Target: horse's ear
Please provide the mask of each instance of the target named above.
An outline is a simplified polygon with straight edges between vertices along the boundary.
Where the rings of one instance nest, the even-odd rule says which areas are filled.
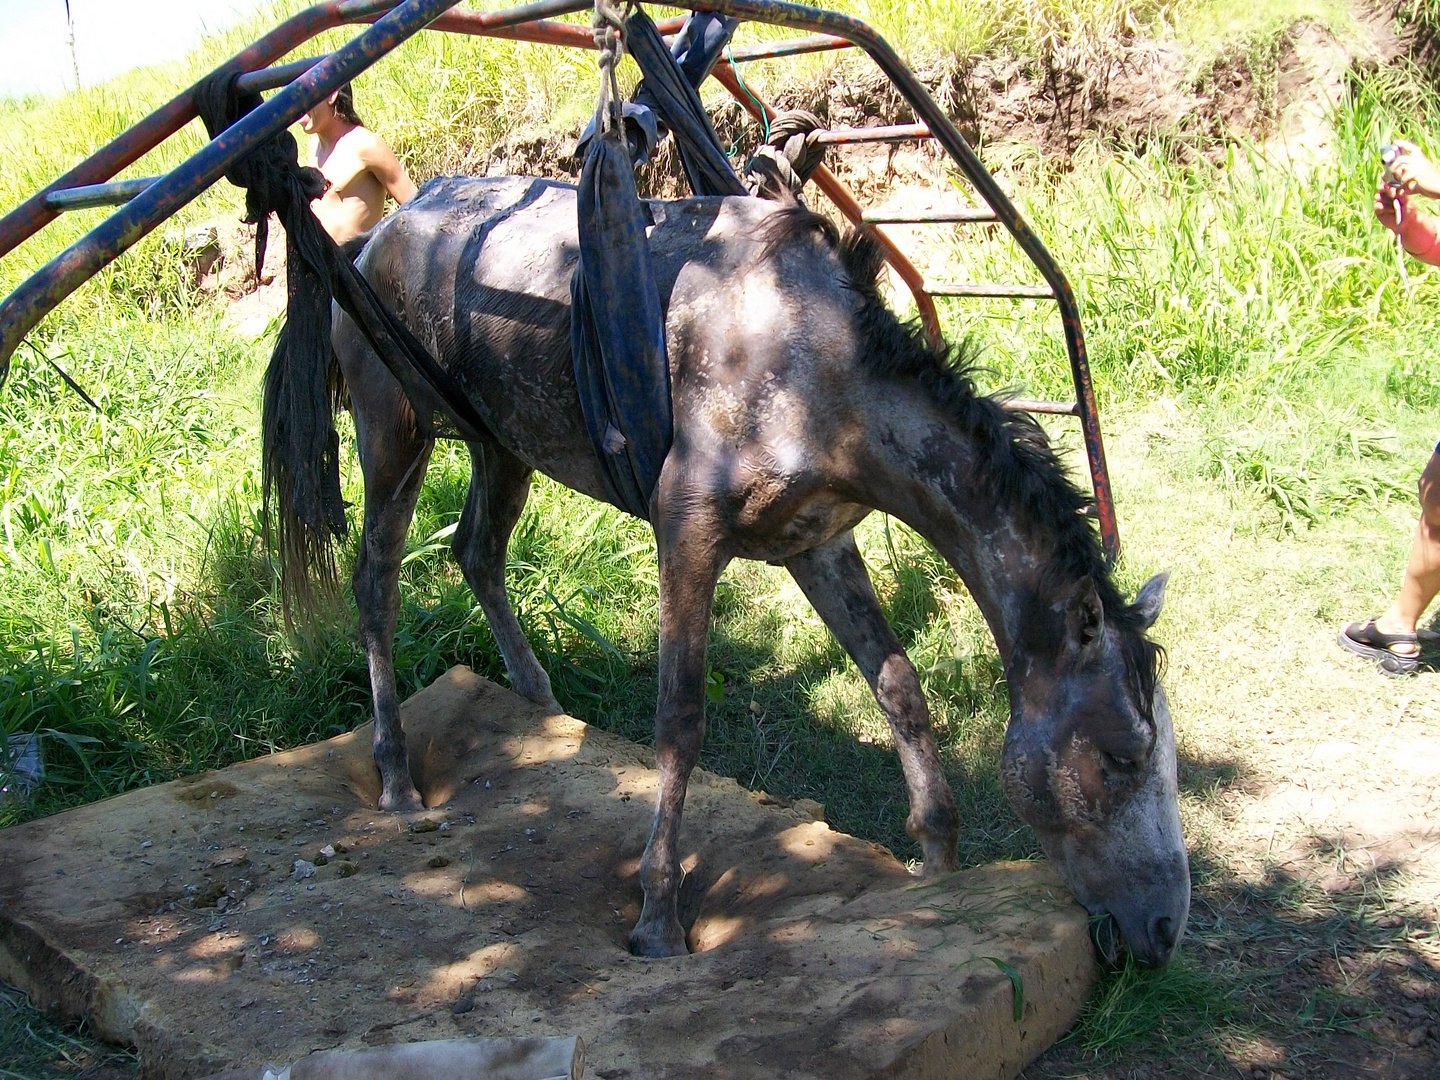
[[[1148,630],[1156,621],[1162,609],[1169,572],[1165,571],[1154,576],[1143,585],[1137,593],[1133,608],[1140,618],[1142,630]]]
[[[1082,652],[1087,650],[1100,640],[1104,624],[1104,608],[1093,579],[1087,575],[1077,582],[1067,607],[1067,619],[1070,625],[1071,639],[1077,642]]]

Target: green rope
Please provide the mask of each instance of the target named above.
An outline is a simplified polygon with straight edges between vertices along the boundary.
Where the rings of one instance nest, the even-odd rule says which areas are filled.
[[[755,104],[761,119],[763,134],[763,142],[768,143],[770,135],[768,116],[764,105],[750,90],[744,80],[738,63],[734,61],[730,43],[727,43],[726,48],[727,59],[735,74],[737,82],[744,93]]]

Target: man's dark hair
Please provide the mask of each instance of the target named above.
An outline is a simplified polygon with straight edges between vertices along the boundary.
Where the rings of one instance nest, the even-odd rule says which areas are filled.
[[[358,126],[364,126],[364,122],[355,111],[352,84],[347,81],[336,93],[333,105],[335,112],[342,120]]]

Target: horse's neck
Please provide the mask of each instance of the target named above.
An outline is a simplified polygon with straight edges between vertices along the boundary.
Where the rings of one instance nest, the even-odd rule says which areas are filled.
[[[1017,509],[994,499],[991,486],[973,479],[982,448],[939,408],[909,392],[894,396],[878,393],[872,396],[872,454],[876,456],[869,480],[875,506],[894,515],[925,537],[958,573],[989,623],[1002,657],[1008,660],[1024,611],[1048,563],[1051,544],[1047,530],[1035,528]]]

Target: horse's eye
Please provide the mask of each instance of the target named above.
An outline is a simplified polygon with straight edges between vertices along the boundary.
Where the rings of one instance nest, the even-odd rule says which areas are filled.
[[[1133,759],[1100,751],[1102,764],[1107,771],[1122,773],[1130,773],[1135,771],[1136,763]]]

